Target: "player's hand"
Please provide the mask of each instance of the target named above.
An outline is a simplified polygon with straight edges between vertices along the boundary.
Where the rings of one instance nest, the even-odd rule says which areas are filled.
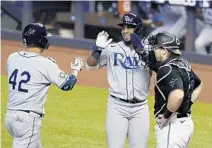
[[[103,31],[99,33],[98,33],[96,41],[96,45],[98,48],[98,50],[102,50],[108,46],[112,41],[114,39],[109,38],[111,39],[108,39],[109,35],[107,32]]]
[[[75,57],[74,61],[72,62],[71,63],[71,69],[79,71],[81,71],[82,66],[83,68],[84,63],[82,58],[80,57]]]
[[[156,119],[157,125],[158,123],[159,128],[161,128],[161,129],[166,126],[169,121],[170,118],[166,119],[167,118],[164,118],[163,114],[162,114],[158,115],[158,117]]]

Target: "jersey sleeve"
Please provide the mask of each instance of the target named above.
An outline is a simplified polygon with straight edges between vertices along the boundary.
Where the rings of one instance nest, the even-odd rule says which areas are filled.
[[[46,77],[49,82],[56,85],[56,86],[60,88],[69,78],[69,75],[65,74],[64,71],[63,71],[59,68],[57,64],[51,61],[49,61],[47,65]]]
[[[174,70],[172,70],[169,75],[165,78],[165,86],[167,87],[166,89],[168,93],[168,94],[172,91],[176,89],[179,89],[184,90],[183,83],[183,81],[178,71]]]

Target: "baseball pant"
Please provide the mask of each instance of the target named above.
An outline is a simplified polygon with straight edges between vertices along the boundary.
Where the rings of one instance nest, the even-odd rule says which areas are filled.
[[[40,115],[37,114],[32,112],[28,113],[21,111],[7,110],[5,117],[5,125],[8,131],[13,138],[13,141],[12,148],[42,148],[40,140],[40,133],[41,123],[41,119]]]
[[[155,128],[157,143],[157,144],[156,148],[187,148],[188,146],[188,144],[193,133],[194,125],[192,119],[189,117],[180,118],[176,118],[176,114],[175,116],[171,117],[170,121],[168,122],[166,126],[161,129],[156,124]]]
[[[147,144],[149,132],[149,110],[148,106],[147,101],[141,102],[143,103],[133,104],[127,103],[117,99],[110,96],[108,98],[107,108],[106,119],[106,132],[107,138],[108,148],[124,148],[126,137],[128,137],[128,141],[129,145],[130,148],[147,148]]]

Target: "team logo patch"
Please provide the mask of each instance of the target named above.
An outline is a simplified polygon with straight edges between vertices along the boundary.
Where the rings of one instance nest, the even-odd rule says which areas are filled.
[[[169,83],[169,85],[173,88],[176,83],[178,80],[179,79],[172,79]]]
[[[132,22],[133,20],[133,18],[131,18],[128,16],[124,16],[124,20],[127,22]]]
[[[63,79],[67,78],[66,77],[66,74],[62,72],[60,72],[59,77]]]

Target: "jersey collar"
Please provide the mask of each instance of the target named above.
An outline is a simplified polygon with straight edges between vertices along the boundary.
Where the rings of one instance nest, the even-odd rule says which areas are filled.
[[[40,54],[31,52],[23,51],[18,52],[19,55],[27,58],[40,56]]]

